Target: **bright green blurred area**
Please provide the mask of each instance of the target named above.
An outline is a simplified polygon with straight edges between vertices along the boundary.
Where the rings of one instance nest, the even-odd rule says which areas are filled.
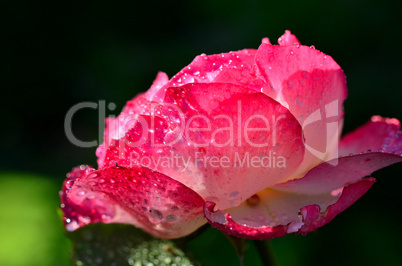
[[[8,173],[0,173],[0,265],[70,265],[69,258],[69,241],[63,234],[63,227],[57,213],[57,209],[59,205],[58,192],[60,188],[54,181],[48,178],[26,174]]]

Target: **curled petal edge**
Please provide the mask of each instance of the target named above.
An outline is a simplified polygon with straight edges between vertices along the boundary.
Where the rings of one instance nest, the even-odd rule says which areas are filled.
[[[369,188],[374,184],[375,180],[373,177],[369,177],[355,183],[346,186],[343,190],[342,194],[336,203],[331,205],[322,213],[319,206],[314,204],[306,206],[300,209],[303,224],[298,231],[292,231],[291,224],[253,228],[241,225],[235,222],[229,213],[225,213],[219,210],[213,210],[216,204],[208,200],[204,205],[204,214],[211,226],[226,233],[237,237],[258,240],[271,239],[284,236],[290,233],[299,234],[305,234],[315,230],[331,221],[337,215],[349,207],[368,191]]]
[[[190,234],[206,222],[202,217],[204,201],[196,192],[165,175],[145,167],[137,166],[130,168],[116,166],[97,170],[83,165],[73,169],[67,176],[60,193],[65,228],[70,232],[89,224],[96,223],[119,223],[130,224],[142,229],[156,237],[169,239],[181,237]]]
[[[329,206],[325,212],[321,214],[319,205],[310,205],[302,208],[301,210],[304,220],[304,224],[297,233],[300,234],[305,234],[311,232],[328,223],[336,217],[337,215],[345,210],[358,200],[359,198],[365,194],[376,181],[376,179],[372,177],[369,177],[357,182],[349,185],[345,187],[341,196],[338,201],[334,204]]]

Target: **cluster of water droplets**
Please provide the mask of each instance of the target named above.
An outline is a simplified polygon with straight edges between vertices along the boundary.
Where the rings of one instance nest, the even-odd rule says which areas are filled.
[[[76,168],[71,172],[67,174],[67,178],[60,193],[62,201],[60,206],[64,213],[63,220],[68,231],[73,231],[82,226],[88,224],[95,222],[109,222],[114,215],[114,207],[103,204],[104,196],[91,189],[92,186],[105,182],[104,178],[99,178],[101,175],[92,168],[88,166],[83,165]]]

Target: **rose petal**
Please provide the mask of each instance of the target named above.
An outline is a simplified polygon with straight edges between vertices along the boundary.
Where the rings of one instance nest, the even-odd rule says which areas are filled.
[[[161,88],[169,82],[169,79],[166,73],[162,72],[158,72],[157,76],[149,90],[145,93],[144,92],[144,97],[150,101],[154,100],[155,101],[159,102],[163,100],[163,97],[161,100],[154,96],[161,90]]]
[[[365,152],[369,150],[373,151],[377,151],[381,150],[389,153],[402,154],[402,133],[400,130],[400,123],[397,119],[383,118],[379,116],[373,116],[369,122],[361,126],[355,130],[345,135],[340,141],[339,154],[343,156]]]
[[[110,223],[121,223],[132,224],[157,237],[164,238],[177,238],[189,234],[205,223],[202,213],[202,208],[204,201],[199,195],[189,188],[165,175],[143,167],[124,168],[120,167],[111,167],[96,171],[92,169],[74,169],[66,181],[61,192],[62,206],[66,228],[71,231],[88,224],[97,222]]]
[[[105,167],[106,151],[112,140],[120,139],[129,130],[133,127],[140,114],[149,115],[152,108],[157,103],[162,103],[168,87],[178,87],[190,83],[226,82],[236,84],[245,84],[258,90],[262,87],[263,82],[259,79],[256,79],[249,74],[252,68],[256,51],[255,49],[245,49],[240,51],[213,55],[201,55],[196,57],[191,64],[183,69],[178,73],[169,81],[167,76],[164,72],[159,72],[150,89],[145,93],[139,95],[128,101],[124,109],[117,118],[106,118],[106,126],[104,136],[104,142],[97,148],[98,163],[99,167]],[[215,77],[218,80],[214,81]]]
[[[179,176],[175,175],[175,179],[190,187],[206,199],[213,198],[220,208],[225,208],[238,205],[242,200],[254,194],[263,188],[273,185],[292,174],[301,161],[304,152],[300,132],[300,127],[292,115],[281,105],[265,95],[243,87],[230,84],[189,84],[182,87],[168,90],[165,101],[176,105],[182,110],[186,120],[186,133],[182,140],[179,152],[187,158],[192,158],[193,167]],[[222,163],[223,157],[227,163]]]
[[[330,221],[338,214],[351,205],[367,191],[376,180],[373,178],[368,178],[345,187],[341,195],[333,195],[330,193],[318,195],[294,194],[267,189],[262,192],[257,194],[258,200],[254,199],[249,202],[247,201],[237,208],[229,209],[230,214],[214,210],[214,203],[210,202],[206,202],[204,206],[205,217],[212,226],[228,234],[243,238],[256,239],[260,240],[280,237],[290,233],[303,234],[310,232],[324,225]]]
[[[268,37],[264,37],[261,41],[261,43],[271,44],[269,38]]]
[[[107,150],[110,145],[112,145],[113,141],[117,140],[121,138],[130,130],[136,125],[141,115],[149,115],[154,112],[155,108],[158,104],[154,102],[147,100],[144,94],[140,94],[135,97],[131,100],[127,102],[124,108],[117,118],[111,117],[106,118],[105,123],[106,125],[104,133],[104,142],[97,148],[96,153],[98,160],[97,162],[100,169],[101,168],[107,166],[108,159],[106,157]],[[155,85],[155,80],[153,87],[157,87],[159,85]],[[160,72],[158,76],[165,74]]]
[[[255,49],[245,49],[243,50],[234,52],[210,55],[203,54],[195,58],[188,66],[184,68],[174,76],[173,76],[169,82],[162,86],[158,93],[154,93],[152,98],[149,98],[150,100],[160,102],[164,99],[165,92],[170,87],[179,87],[191,83],[208,83],[213,82],[218,75],[228,69],[235,69],[241,71],[250,72],[254,62],[254,58],[256,51]]]
[[[278,44],[281,46],[287,46],[300,45],[300,43],[296,36],[293,34],[288,30],[286,30],[284,34],[278,39]]]
[[[308,172],[307,175],[302,178],[275,185],[273,188],[278,190],[297,193],[318,194],[330,192],[345,186],[347,183],[355,183],[365,176],[369,175],[375,171],[395,163],[402,162],[402,156],[387,153],[373,152],[367,152],[369,153],[344,157],[320,164]]]
[[[253,90],[230,84],[189,84],[178,88],[170,88],[167,92],[165,102],[161,107],[160,116],[139,116],[139,122],[120,139],[113,141],[106,151],[104,166],[108,167],[116,165],[127,167],[134,165],[141,165],[155,170],[169,176],[196,191],[204,198],[214,198],[222,208],[238,205],[244,199],[267,187],[283,180],[293,173],[300,163],[304,153],[300,126],[292,115],[282,106],[262,93],[258,93]],[[268,130],[251,131],[254,128],[268,128]],[[251,130],[244,132],[246,122]]]
[[[261,91],[276,100],[289,109],[302,126],[307,150],[304,161],[300,169],[300,177],[307,170],[321,162],[338,157],[333,152],[338,145],[337,141],[341,132],[343,115],[342,105],[347,95],[345,77],[339,65],[330,57],[312,48],[300,45],[292,46],[277,46],[263,43],[259,48],[256,55],[257,76],[264,80],[266,84]],[[285,37],[283,42],[287,43]]]
[[[231,68],[223,71],[214,79],[214,82],[219,83],[230,83],[243,86],[244,87],[248,88],[253,89],[256,91],[261,92],[262,89],[265,83],[262,79],[255,77],[253,73],[247,70],[235,68]]]
[[[163,72],[158,72],[157,76],[149,90],[147,92],[138,95],[126,103],[126,104],[123,110],[119,115],[117,119],[111,118],[106,118],[105,141],[107,146],[110,145],[110,139],[118,139],[124,135],[133,125],[133,121],[137,120],[137,115],[142,114],[148,115],[151,111],[152,107],[152,103],[151,99],[154,98],[153,95],[157,94],[160,89],[169,82],[168,76]]]
[[[313,231],[329,222],[333,219],[340,213],[349,207],[368,191],[370,187],[374,184],[375,180],[374,178],[370,177],[345,187],[340,198],[338,202],[328,207],[328,208],[325,212],[321,212],[322,209],[317,205],[312,205],[302,208],[301,212],[304,218],[304,225],[300,229],[298,233],[303,234]]]
[[[227,234],[235,236],[240,238],[257,239],[257,240],[272,239],[277,237],[281,237],[287,234],[287,227],[285,226],[268,227],[260,228],[254,228],[241,225],[235,222],[232,218],[230,214],[219,211],[213,211],[215,203],[207,201],[204,207],[205,216],[212,227],[216,228],[221,231]]]

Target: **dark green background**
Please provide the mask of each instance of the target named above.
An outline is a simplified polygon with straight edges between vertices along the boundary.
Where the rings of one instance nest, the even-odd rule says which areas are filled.
[[[1,71],[0,194],[0,264],[37,265],[68,264],[68,242],[64,236],[56,211],[59,203],[57,194],[64,176],[72,167],[83,163],[96,165],[95,148],[82,149],[69,143],[64,133],[64,116],[72,105],[85,101],[115,103],[118,107],[107,115],[117,115],[128,99],[149,88],[157,72],[163,70],[171,77],[200,53],[211,54],[246,48],[257,48],[262,37],[269,37],[273,43],[287,28],[294,32],[303,44],[312,45],[333,57],[346,72],[349,95],[346,105],[345,133],[368,120],[374,114],[402,119],[402,89],[400,82],[402,67],[400,1],[256,1],[218,1],[206,0],[184,2],[162,1],[126,1],[122,2],[78,1],[11,1],[1,3],[0,19],[2,31],[0,46]],[[400,252],[402,227],[401,201],[402,165],[397,165],[374,173],[379,181],[362,199],[328,225],[307,236],[289,236],[272,241],[280,265],[354,265],[364,263],[368,265],[393,265],[402,263]],[[89,141],[98,138],[98,115],[94,109],[78,112],[73,121],[73,130],[78,138]],[[213,243],[207,243],[205,249],[210,249]],[[232,255],[222,252],[222,258]]]

